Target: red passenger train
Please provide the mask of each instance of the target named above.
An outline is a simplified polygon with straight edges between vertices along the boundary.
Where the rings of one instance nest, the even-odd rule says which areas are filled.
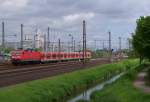
[[[11,52],[11,60],[12,64],[17,65],[17,64],[26,63],[38,63],[53,62],[63,61],[78,60],[82,60],[83,58],[83,53],[81,52],[44,52],[34,51],[30,49],[31,50],[27,49],[29,50],[16,50]],[[85,57],[86,59],[90,59],[91,57],[91,52],[87,51]]]

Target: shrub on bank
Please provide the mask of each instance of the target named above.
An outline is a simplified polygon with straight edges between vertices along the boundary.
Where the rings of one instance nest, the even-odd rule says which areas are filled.
[[[82,100],[80,100],[78,101],[76,102],[88,102],[90,101]]]
[[[148,68],[145,78],[146,80],[146,85],[150,86],[150,68]]]
[[[91,96],[91,101],[89,102],[149,102],[150,96],[150,94],[145,94],[139,90],[134,87],[133,85],[133,81],[135,78],[136,74],[144,68],[146,67],[144,66],[148,67],[146,66],[148,65],[141,65],[136,68],[128,71],[128,73],[117,81],[117,82],[110,85],[105,88],[101,91],[94,92]]]

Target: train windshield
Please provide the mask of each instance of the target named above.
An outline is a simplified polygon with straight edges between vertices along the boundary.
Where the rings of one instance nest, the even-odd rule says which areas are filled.
[[[22,54],[22,51],[15,51],[11,53],[14,54],[18,55]]]

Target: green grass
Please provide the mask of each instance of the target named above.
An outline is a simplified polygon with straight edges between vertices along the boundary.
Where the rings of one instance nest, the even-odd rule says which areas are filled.
[[[136,75],[137,71],[135,70],[131,70],[128,74],[123,77],[116,82],[111,85],[107,86],[105,89],[100,92],[101,91],[98,91],[92,94],[91,98],[93,99],[89,102],[150,102],[150,94],[147,94],[138,89],[136,89],[133,85],[133,81]],[[139,66],[141,67],[138,67],[138,69],[143,68],[143,66]]]
[[[94,84],[98,82],[101,82],[104,76],[109,72],[113,73],[117,71],[118,72],[117,70],[128,69],[135,67],[138,63],[138,60],[128,60],[117,63],[99,66],[94,67],[90,69],[82,70],[57,76],[43,79],[29,82],[8,87],[0,89],[0,102],[61,102],[65,101],[72,96],[82,91],[89,85]]]

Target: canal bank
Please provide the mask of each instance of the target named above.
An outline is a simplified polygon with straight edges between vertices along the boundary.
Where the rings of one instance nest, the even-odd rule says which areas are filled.
[[[91,96],[93,92],[98,91],[100,91],[105,88],[106,85],[110,85],[111,84],[117,80],[125,74],[125,72],[123,72],[113,77],[108,80],[97,85],[86,90],[82,93],[75,97],[69,100],[68,102],[77,102],[81,100],[86,101],[90,101],[91,100],[90,97]]]
[[[96,91],[89,97],[91,98],[90,102],[149,102],[150,100],[150,95],[149,93],[145,93],[141,90],[140,90],[133,85],[135,84],[133,84],[136,78],[137,78],[137,74],[143,70],[143,68],[147,67],[147,65],[140,65],[140,66],[133,70],[128,71],[128,73],[126,74],[114,83],[110,85],[108,85],[105,89],[104,87],[103,91]],[[79,101],[82,102],[86,102],[84,101]]]
[[[4,88],[0,89],[0,100],[3,102],[65,102],[75,96],[82,92],[88,88],[92,86],[105,81],[106,80],[110,79],[111,77],[120,73],[123,71],[134,68],[138,65],[138,60],[127,60],[116,63],[99,66],[96,66],[92,68],[84,70],[77,71],[61,75],[44,79],[40,80],[33,81]]]

